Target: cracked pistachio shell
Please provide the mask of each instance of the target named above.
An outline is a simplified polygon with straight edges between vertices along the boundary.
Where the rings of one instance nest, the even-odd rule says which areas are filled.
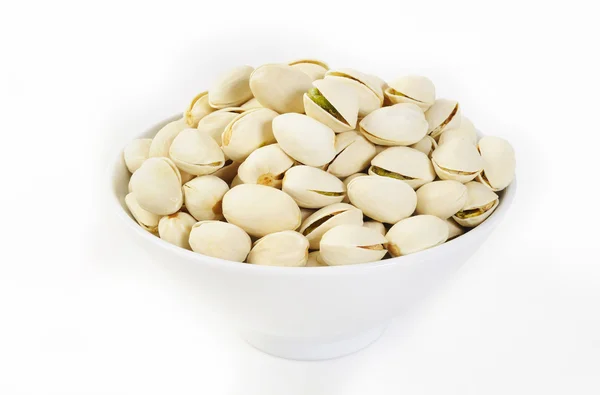
[[[362,118],[366,116],[383,105],[384,95],[381,89],[380,81],[367,74],[358,71],[353,69],[343,68],[342,69],[330,70],[325,74],[325,79],[332,79],[340,81],[353,88],[358,96],[359,100],[359,112],[358,117]]]
[[[387,231],[385,227],[381,222],[375,221],[367,221],[363,223],[363,226],[374,230],[385,236],[385,235]]]
[[[444,181],[435,181],[425,185],[417,190],[417,202],[416,213],[419,214],[433,215],[443,219],[449,218],[461,209],[467,200],[467,189],[464,184],[457,181],[449,180]]]
[[[248,101],[240,106],[244,110],[256,108],[262,108],[263,106],[259,103],[257,99],[253,97],[253,98]]]
[[[479,182],[473,181],[465,184],[467,191],[467,198],[465,203],[461,210],[456,213],[452,218],[460,225],[466,227],[474,227],[480,224],[491,215],[498,205],[499,203],[499,199],[498,195],[483,184]]]
[[[137,171],[131,176],[131,189],[141,207],[146,210],[157,215],[168,215],[179,211],[183,203],[183,197],[180,172],[173,162],[169,159],[164,157],[147,159]]]
[[[358,225],[339,225],[327,231],[323,236],[320,243],[320,260],[329,266],[365,263],[381,260],[387,252],[385,245],[388,243],[385,237],[375,230]]]
[[[277,116],[273,121],[273,133],[280,147],[284,152],[297,161],[310,166],[319,167],[329,163],[336,156],[335,145],[335,134],[331,128],[305,115],[291,113]]]
[[[222,144],[222,135],[228,124],[240,114],[246,110],[239,107],[232,107],[230,108],[225,108],[214,112],[201,119],[197,127],[198,130],[211,136],[217,143],[220,147]]]
[[[318,251],[313,251],[308,254],[307,262],[305,266],[308,267],[323,267],[327,266],[326,264],[322,263],[319,256],[320,252]]]
[[[346,188],[343,182],[333,175],[323,170],[308,166],[301,165],[290,168],[285,174],[282,184],[282,190],[294,199],[299,206],[305,208],[320,208],[335,203],[341,202],[346,194]]]
[[[393,226],[391,228],[386,235],[388,242],[388,250],[392,256],[396,257],[410,254],[434,247],[444,243],[448,237],[448,226],[445,221],[435,216],[429,215],[417,215],[400,221]]]
[[[328,111],[315,102],[308,93],[304,93],[303,100],[306,115],[330,127],[334,132],[338,133],[352,130],[356,127],[358,116],[358,97],[355,90],[350,86],[336,79],[321,79],[313,82],[313,86],[318,90],[323,100],[327,102],[332,109]],[[332,111],[337,114],[334,116],[331,112]]]
[[[339,225],[348,224],[363,225],[363,212],[350,204],[342,203],[336,203],[322,208],[304,220],[298,231],[307,238],[310,244],[310,249],[315,250],[319,249],[319,244],[322,237],[329,229]]]
[[[389,83],[389,87],[385,90],[385,94],[392,104],[402,103],[410,103],[415,104],[420,107],[423,111],[427,111],[432,106],[435,101],[435,87],[431,80],[423,76],[409,75],[397,79]]]
[[[422,152],[430,158],[434,150],[438,147],[438,143],[431,136],[427,135],[424,137],[418,142],[410,146],[410,147],[418,150]]]
[[[353,205],[362,210],[365,215],[380,222],[393,224],[413,214],[417,203],[417,197],[415,191],[406,182],[387,177],[373,176],[366,176],[353,179],[348,185],[348,193],[350,201]]]
[[[200,221],[193,226],[189,238],[189,243],[193,251],[208,256],[238,262],[244,262],[251,249],[252,242],[248,234],[238,226],[229,223],[218,221]]]
[[[429,158],[423,153],[415,149],[407,147],[390,147],[373,158],[369,170],[369,174],[403,180],[414,189],[416,189],[434,180],[436,176],[433,166]]]
[[[463,116],[461,120],[460,126],[456,128],[448,129],[441,134],[439,138],[438,144],[441,145],[450,140],[458,138],[464,138],[476,145],[478,140],[477,132],[472,122],[467,118]]]
[[[269,234],[256,241],[247,258],[247,263],[254,264],[272,266],[301,267],[306,265],[308,257],[308,253],[309,243],[306,237],[295,231],[288,230]]]
[[[514,178],[516,163],[515,154],[513,149],[509,142],[501,138],[492,136],[485,136],[479,141],[478,146],[479,151],[483,160],[483,172],[478,176],[478,180],[494,191],[500,191],[504,189],[511,183]]]
[[[304,93],[312,87],[312,78],[303,71],[288,65],[282,64],[268,64],[259,67],[253,72],[250,78],[250,85],[252,92],[256,98],[263,107],[269,108],[281,114],[293,112],[300,113],[304,113],[303,97]]]
[[[193,98],[190,104],[184,113],[184,117],[188,127],[194,128],[198,126],[199,121],[209,114],[216,110],[210,106],[208,96],[208,90],[199,94]]]
[[[158,229],[159,237],[164,240],[179,247],[190,250],[189,238],[192,227],[197,221],[189,214],[182,212],[176,212],[178,213],[162,217],[159,222]]]
[[[449,218],[445,220],[447,225],[448,225],[448,232],[449,230],[448,240],[454,239],[455,238],[465,233],[465,229],[458,224],[451,218]]]
[[[424,137],[427,133],[427,122],[423,113],[419,107],[413,104],[403,103],[387,107],[381,108],[371,113],[360,122],[359,128],[365,137],[375,144],[387,146],[410,145],[416,143]]]
[[[213,175],[197,177],[183,185],[184,200],[187,211],[198,221],[207,220],[219,220],[223,218],[222,211],[222,201],[223,197],[229,188],[226,182],[219,178]]]
[[[152,213],[142,208],[137,201],[133,193],[128,193],[125,198],[125,202],[127,207],[134,218],[142,228],[154,234],[157,234],[160,216]]]
[[[354,131],[348,131],[336,135],[335,147],[336,155],[334,159],[328,166],[327,171],[337,177],[344,178],[368,168],[370,162],[376,155],[376,147],[360,134]]]
[[[169,156],[180,169],[188,173],[196,175],[201,175],[210,174],[223,167],[225,160],[223,152],[215,141],[209,136],[195,129],[185,129],[174,139],[169,150]]]
[[[170,122],[159,130],[152,140],[149,152],[149,157],[169,157],[169,150],[173,141],[181,131],[189,127],[186,122],[185,118],[181,118],[181,119]]]
[[[277,113],[267,108],[260,108],[248,110],[239,115],[228,124],[222,135],[222,147],[225,154],[230,158],[237,161],[242,161],[248,157],[252,152],[258,148],[275,142],[275,138],[273,134],[272,121],[277,117]]]
[[[130,173],[134,173],[142,164],[149,156],[149,152],[152,141],[152,139],[135,139],[128,144],[125,148],[123,154],[125,163]]]
[[[227,221],[240,227],[252,236],[261,237],[271,233],[287,230],[294,230],[300,225],[301,221],[300,209],[294,200],[288,195],[280,190],[262,185],[252,184],[242,184],[230,189],[224,196],[222,205],[224,217]]]
[[[343,182],[347,189],[349,183],[355,178],[362,177],[362,176],[366,176],[369,174],[363,173],[356,173],[346,177],[343,181]],[[346,195],[342,201],[344,203],[349,203],[349,198],[347,193]]]
[[[435,139],[445,130],[459,127],[461,122],[461,112],[459,103],[457,101],[445,99],[437,99],[434,103],[425,113],[425,117],[428,123],[428,134]]]
[[[431,159],[435,170],[440,179],[445,180],[453,180],[465,183],[472,180],[477,177],[483,168],[483,161],[476,147],[471,144],[468,140],[462,139],[453,139],[438,147],[433,153]]]
[[[312,59],[300,59],[287,63],[291,66],[296,69],[300,70],[309,76],[313,81],[324,78],[326,72],[328,71],[329,67],[326,63],[318,60]]]
[[[236,176],[238,172],[239,167],[242,163],[235,161],[230,160],[232,159],[226,159],[224,166],[211,175],[213,175],[220,178],[228,184],[232,182],[232,181]]]
[[[281,189],[282,181],[285,172],[294,165],[294,160],[289,157],[276,143],[259,148],[251,153],[239,167],[238,174],[244,184],[257,184],[275,187]]]
[[[250,66],[239,66],[228,71],[220,76],[208,92],[208,100],[211,107],[218,109],[229,107],[235,107],[244,103],[253,97],[249,84],[249,80],[254,68]]]

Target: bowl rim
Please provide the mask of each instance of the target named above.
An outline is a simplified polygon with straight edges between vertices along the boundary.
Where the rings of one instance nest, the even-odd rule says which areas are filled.
[[[502,196],[499,204],[495,211],[480,225],[461,235],[440,245],[412,254],[372,262],[349,265],[306,267],[294,267],[255,265],[212,257],[179,247],[167,242],[145,230],[127,213],[121,202],[121,198],[115,189],[115,178],[120,166],[124,166],[123,157],[123,147],[115,147],[111,152],[112,165],[108,168],[109,197],[111,209],[128,228],[145,240],[184,259],[195,261],[201,264],[206,264],[228,270],[249,270],[255,273],[270,273],[298,275],[302,273],[314,274],[319,273],[324,274],[328,273],[351,272],[372,269],[387,268],[391,266],[406,266],[426,260],[434,255],[448,253],[453,249],[467,249],[472,248],[472,242],[477,238],[479,233],[491,232],[502,219],[511,206],[515,196],[517,187],[517,177],[515,177],[510,185],[501,192]],[[152,131],[157,131],[168,123],[181,118],[181,114],[176,114],[157,123],[143,132],[135,135],[132,139],[141,138]]]

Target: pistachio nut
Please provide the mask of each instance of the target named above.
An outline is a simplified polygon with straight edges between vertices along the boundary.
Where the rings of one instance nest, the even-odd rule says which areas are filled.
[[[385,90],[389,87],[387,82],[378,76],[373,74],[370,75],[372,81],[378,85],[380,86],[382,92],[384,92],[384,100],[386,99],[385,96]]]
[[[183,118],[170,122],[160,129],[152,140],[152,142],[149,151],[149,157],[169,157],[169,150],[173,141],[181,131],[189,127],[186,122],[185,118]]]
[[[306,237],[295,231],[288,230],[269,234],[261,238],[255,242],[247,258],[247,263],[260,265],[275,266],[299,267],[307,265],[308,253],[309,243]]]
[[[225,181],[213,175],[206,175],[197,177],[183,185],[184,200],[187,211],[198,221],[209,220],[219,220],[223,218],[222,209],[222,200],[229,187]]]
[[[188,127],[194,128],[198,126],[199,121],[209,114],[216,110],[209,105],[208,90],[199,94],[193,98],[190,104],[184,113],[184,117]]]
[[[230,108],[225,108],[214,112],[201,119],[198,124],[197,129],[211,136],[217,143],[220,147],[222,144],[222,135],[228,124],[240,114],[246,110],[239,107],[232,107]]]
[[[137,201],[136,196],[132,193],[128,193],[125,198],[125,203],[133,217],[143,229],[147,230],[151,233],[156,234],[158,230],[158,226],[160,218],[160,216],[152,213],[142,208]]]
[[[412,145],[409,146],[422,152],[430,158],[434,150],[438,147],[438,143],[431,136],[427,135],[426,136],[416,143]]]
[[[281,64],[268,64],[259,67],[253,72],[250,78],[250,87],[253,94],[262,106],[273,110],[281,114],[292,112],[299,113],[304,113],[303,96],[312,86],[312,78],[301,70],[292,66]]]
[[[366,263],[381,260],[387,252],[386,247],[387,242],[386,238],[377,231],[360,225],[347,224],[337,226],[327,231],[321,239],[319,256],[322,262],[330,266]]]
[[[320,252],[318,251],[313,251],[308,254],[308,256],[307,261],[305,266],[308,267],[323,267],[327,266],[326,264],[322,263],[319,256]]]
[[[244,262],[251,249],[252,242],[248,234],[239,227],[233,224],[219,221],[210,221],[198,221],[192,228],[189,238],[189,243],[193,251],[208,256],[231,261],[240,262]]]
[[[364,221],[363,226],[374,230],[380,233],[385,236],[385,235],[387,231],[385,227],[381,222],[375,221]]]
[[[240,66],[230,70],[219,77],[210,89],[208,93],[208,101],[211,107],[218,109],[229,107],[235,107],[244,103],[253,97],[249,84],[250,77],[255,68],[248,66]]]
[[[500,191],[506,188],[513,181],[515,172],[516,163],[515,154],[513,149],[509,142],[501,138],[492,136],[485,136],[478,142],[478,149],[483,160],[483,172],[478,176],[478,180],[494,191]]]
[[[367,140],[360,134],[354,131],[348,131],[336,135],[335,146],[336,155],[332,162],[328,166],[327,171],[332,174],[341,178],[348,177],[367,168],[370,162],[376,156],[376,149],[374,145]]]
[[[290,168],[285,174],[282,184],[282,190],[294,199],[299,206],[305,208],[320,208],[335,203],[341,202],[346,194],[346,188],[343,182],[335,176],[320,169],[308,166],[301,165]]]
[[[258,148],[275,142],[272,125],[273,121],[279,114],[267,108],[259,108],[245,111],[230,122],[225,129],[222,135],[222,147],[225,154],[230,158],[237,161],[242,161],[248,157],[252,152]]]
[[[289,157],[277,144],[272,144],[260,148],[251,153],[245,161],[239,166],[238,174],[242,182],[246,184],[258,184],[275,187],[281,189],[282,181],[285,172],[294,165],[294,160]]]
[[[236,175],[233,179],[230,184],[230,188],[232,188],[238,185],[244,184],[243,183],[240,178],[239,175]]]
[[[324,78],[326,72],[328,71],[329,67],[326,63],[318,60],[312,59],[301,59],[297,60],[287,63],[294,68],[300,70],[309,76],[313,81]]]
[[[343,68],[342,69],[330,70],[325,74],[325,79],[332,79],[341,81],[354,89],[359,99],[359,110],[358,117],[362,118],[366,116],[383,105],[384,95],[379,81],[371,76],[353,69]]]
[[[352,87],[337,79],[321,79],[313,82],[313,86],[303,97],[304,108],[307,115],[328,126],[336,133],[353,130],[356,126],[358,115],[358,97],[355,90]]]
[[[349,183],[355,178],[357,178],[362,176],[366,176],[369,174],[363,173],[356,173],[346,177],[343,181],[343,182],[347,189]],[[346,195],[342,201],[344,203],[349,203],[349,198],[347,193]]]
[[[437,99],[434,103],[425,113],[425,117],[429,125],[428,134],[435,139],[445,130],[459,127],[461,122],[461,112],[459,103],[457,101],[445,99]]]
[[[369,168],[369,174],[403,180],[414,189],[416,189],[427,183],[432,182],[436,176],[433,166],[429,158],[423,153],[415,149],[407,147],[390,147],[374,157]]]
[[[467,118],[463,116],[461,120],[460,126],[451,129],[447,129],[440,135],[439,139],[438,144],[441,145],[448,141],[452,139],[459,138],[464,138],[476,145],[478,140],[477,132],[472,122]]]
[[[471,144],[467,139],[453,139],[438,147],[433,153],[431,159],[435,170],[438,176],[443,180],[455,180],[464,183],[472,180],[477,177],[483,168],[484,163],[476,147]]]
[[[449,180],[444,181],[435,181],[425,185],[418,189],[416,193],[417,197],[417,202],[416,213],[419,214],[433,215],[443,219],[449,218],[460,210],[464,205],[467,200],[467,189],[464,184],[457,181]]]
[[[415,104],[420,107],[423,111],[427,111],[435,102],[435,87],[430,79],[422,76],[408,75],[397,79],[389,83],[389,87],[385,90],[385,94],[392,104],[403,103],[410,103]]]
[[[168,215],[177,212],[181,207],[183,203],[183,196],[181,184],[181,178],[179,170],[171,160],[165,157],[160,157],[156,158],[150,158],[143,162],[142,166],[133,174],[130,181],[131,185],[131,190],[135,195],[137,201],[142,208],[156,215]]]
[[[160,238],[170,243],[185,249],[191,249],[189,242],[189,238],[192,227],[197,221],[189,214],[182,212],[177,212],[177,213],[162,217],[159,222],[158,227],[158,231]]]
[[[319,244],[322,237],[330,228],[344,224],[350,224],[363,225],[363,214],[361,210],[349,204],[343,203],[335,203],[320,209],[306,219],[299,228],[299,232],[307,238],[310,244],[310,249],[316,250],[319,249]]]
[[[391,177],[368,176],[354,178],[348,185],[348,193],[350,202],[355,206],[363,211],[364,215],[381,222],[393,224],[413,214],[417,203],[417,197],[415,191],[406,182],[392,178]]]
[[[294,230],[300,225],[301,221],[300,209],[294,200],[288,195],[280,190],[262,185],[254,184],[242,184],[230,189],[224,196],[222,205],[224,217],[227,221],[240,227],[252,236],[261,237],[271,233],[286,230]]]
[[[245,110],[255,108],[262,108],[263,106],[259,103],[257,99],[253,97],[253,98],[248,101],[240,106],[241,108]]]
[[[273,133],[281,149],[292,158],[302,163],[310,166],[319,167],[329,163],[335,156],[335,134],[331,128],[305,115],[291,113],[277,116],[272,123],[273,129]]]
[[[359,124],[359,128],[365,137],[375,144],[387,146],[410,145],[416,143],[426,135],[428,125],[425,116],[419,107],[413,104],[407,103],[401,103],[389,107],[385,107],[375,110],[363,119]]]
[[[457,223],[465,227],[474,227],[480,224],[491,215],[498,205],[499,203],[499,196],[485,185],[479,182],[472,181],[466,184],[468,198],[462,209],[455,214],[453,218]]]
[[[391,255],[395,257],[411,254],[417,252],[443,244],[447,240],[449,231],[448,226],[445,221],[435,216],[429,215],[417,215],[412,217],[404,219],[392,226],[386,235],[388,242],[387,248]]]
[[[135,172],[149,156],[149,152],[152,141],[152,139],[135,139],[126,146],[123,154],[125,163],[128,169],[131,173]]]
[[[445,220],[447,225],[448,225],[448,232],[449,230],[448,240],[454,239],[455,238],[465,233],[465,229],[456,223],[452,218],[449,218]]]
[[[232,181],[236,176],[238,172],[239,167],[242,163],[235,161],[230,160],[232,159],[226,159],[224,166],[211,175],[213,175],[222,179],[228,184],[232,182]]]
[[[223,152],[215,141],[209,136],[196,129],[185,129],[174,139],[169,150],[169,155],[178,168],[191,174],[198,175],[204,175],[213,173],[224,165],[225,159]]]

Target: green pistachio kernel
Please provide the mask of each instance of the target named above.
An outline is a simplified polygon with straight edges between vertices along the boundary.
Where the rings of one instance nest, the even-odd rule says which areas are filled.
[[[341,115],[337,110],[321,93],[317,88],[312,88],[307,92],[308,96],[313,102],[326,111],[331,115],[340,121],[346,123],[346,122]]]
[[[416,178],[409,177],[398,173],[392,172],[376,166],[371,166],[371,171],[377,175],[387,177],[393,178],[401,180],[413,180]]]

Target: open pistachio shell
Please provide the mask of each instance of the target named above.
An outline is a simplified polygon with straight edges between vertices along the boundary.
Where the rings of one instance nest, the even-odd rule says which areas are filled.
[[[447,240],[449,231],[445,221],[435,216],[429,215],[417,215],[400,221],[390,228],[386,236],[388,243],[387,248],[391,255],[395,257],[410,254],[434,247],[443,243]]]
[[[241,108],[245,110],[255,108],[262,108],[263,106],[259,103],[257,99],[253,97],[253,98],[248,101],[240,106]]]
[[[185,129],[175,138],[169,150],[169,155],[178,168],[188,173],[196,175],[204,175],[213,173],[224,166],[225,158],[223,152],[215,141],[209,136],[200,132],[196,129]]]
[[[197,221],[189,214],[182,212],[177,212],[177,213],[162,217],[159,222],[158,229],[159,237],[164,240],[179,247],[190,250],[191,248],[189,244],[189,237],[192,227]]]
[[[318,60],[312,59],[300,59],[287,63],[294,68],[302,71],[310,77],[313,81],[324,78],[326,72],[328,71],[329,67],[326,63]]]
[[[272,121],[277,117],[277,113],[267,108],[261,108],[248,110],[239,115],[228,124],[223,133],[222,138],[222,147],[225,154],[230,158],[237,161],[244,161],[252,152],[258,148],[275,142],[275,138],[273,134]]]
[[[479,151],[483,160],[483,172],[478,176],[478,180],[494,191],[500,191],[506,188],[511,183],[514,178],[516,163],[515,154],[513,149],[509,142],[501,138],[492,136],[485,136],[479,141],[478,146]]]
[[[416,193],[417,197],[417,201],[416,214],[434,215],[442,219],[449,218],[460,210],[464,205],[467,200],[467,189],[464,184],[457,181],[449,180],[444,181],[435,181],[425,185],[418,189]]]
[[[252,242],[248,234],[239,227],[233,224],[219,221],[200,221],[193,226],[190,233],[189,242],[193,251],[207,256],[238,262],[244,262],[251,249]]]
[[[269,108],[281,114],[292,112],[299,113],[304,113],[303,96],[312,86],[312,78],[302,71],[289,65],[279,64],[268,64],[259,67],[253,72],[250,78],[250,87],[255,97],[263,107]]]
[[[422,76],[408,75],[397,79],[389,83],[389,87],[385,90],[385,94],[392,104],[403,103],[410,103],[418,105],[423,111],[427,111],[432,106],[435,101],[435,87],[430,79]]]
[[[459,103],[457,101],[445,99],[437,99],[434,103],[425,113],[425,117],[429,125],[428,134],[435,139],[445,130],[459,127],[461,122],[461,112]]]
[[[295,231],[288,230],[270,234],[263,237],[256,241],[247,258],[247,263],[260,265],[275,266],[299,267],[307,265],[308,253],[309,243],[306,237]]]
[[[304,94],[303,99],[306,115],[307,115],[328,126],[336,133],[353,130],[356,126],[358,115],[358,97],[354,89],[346,84],[335,79],[321,79],[313,82],[313,87],[308,92]]]
[[[325,264],[321,261],[319,256],[320,252],[318,251],[313,251],[308,254],[308,256],[307,261],[305,266],[308,267],[323,267],[328,266]]]
[[[222,135],[225,129],[230,122],[245,111],[245,109],[238,107],[233,107],[231,108],[225,108],[214,112],[201,119],[197,125],[197,129],[204,133],[206,133],[212,137],[220,147],[222,144]]]
[[[477,132],[472,122],[467,118],[463,116],[461,121],[460,126],[451,129],[447,129],[440,135],[439,139],[438,144],[441,145],[450,140],[458,138],[462,138],[466,139],[472,143],[473,145],[477,145],[478,135],[477,137]]]
[[[156,215],[168,215],[177,212],[181,207],[183,203],[183,196],[181,184],[181,177],[178,169],[170,159],[164,157],[147,159],[137,171],[131,176],[131,189],[135,196],[137,201],[142,208]]]
[[[175,138],[180,132],[189,127],[186,122],[185,117],[169,123],[160,129],[152,140],[152,142],[149,151],[149,157],[169,157],[169,150],[172,143]]]
[[[385,227],[381,222],[375,221],[367,221],[363,223],[363,226],[374,230],[380,233],[385,236],[386,232],[387,232]]]
[[[360,134],[354,131],[348,131],[336,135],[335,147],[336,155],[334,159],[328,166],[327,171],[336,176],[342,178],[350,176],[367,168],[370,162],[376,156],[376,149],[374,145],[367,140]]]
[[[305,115],[291,113],[277,116],[272,123],[273,129],[273,133],[282,150],[292,158],[302,163],[310,166],[319,167],[328,163],[336,156],[335,145],[335,134],[331,128]]]
[[[433,153],[431,159],[435,170],[440,179],[447,180],[454,180],[465,183],[476,178],[482,170],[484,165],[483,160],[476,148],[467,139],[453,139],[438,147]]]
[[[249,84],[249,80],[254,68],[250,66],[239,66],[228,71],[219,77],[210,89],[208,93],[208,100],[211,107],[219,109],[229,107],[235,107],[241,105],[253,97]]]
[[[260,184],[277,188],[281,188],[283,176],[286,171],[294,165],[294,160],[289,157],[276,143],[259,148],[251,153],[245,161],[239,166],[238,174],[243,183],[248,184]]]
[[[347,189],[349,183],[355,178],[357,178],[362,176],[366,176],[369,174],[363,173],[356,173],[346,177],[343,181],[343,182]],[[351,202],[349,200],[348,194],[346,194],[346,195],[342,201],[343,203],[347,203]]]
[[[197,127],[199,121],[207,115],[211,113],[216,110],[210,106],[208,98],[208,90],[199,94],[193,98],[190,104],[184,113],[184,117],[188,127],[194,128]]]
[[[499,196],[483,184],[479,182],[472,181],[466,184],[468,198],[462,209],[453,216],[453,219],[459,224],[466,227],[474,227],[480,224],[489,217],[499,204]]]
[[[387,146],[411,145],[422,139],[427,133],[427,129],[428,125],[424,115],[420,108],[413,104],[404,103],[378,109],[374,111],[364,118],[360,123],[360,130],[367,139],[376,144]]]
[[[412,145],[409,146],[422,152],[430,158],[434,150],[438,147],[438,143],[431,136],[427,135],[426,136],[416,143]]]
[[[329,70],[325,75],[325,79],[336,79],[346,84],[354,89],[359,99],[359,112],[358,117],[363,118],[373,111],[379,108],[383,105],[384,95],[379,81],[371,76],[353,69],[343,68],[344,69]]]
[[[330,266],[366,263],[380,260],[387,252],[385,245],[388,243],[385,237],[375,230],[358,225],[347,224],[337,226],[327,231],[323,236],[320,243],[320,256],[321,261]]]
[[[353,179],[348,185],[348,193],[350,201],[353,205],[362,210],[364,214],[372,219],[382,222],[393,224],[413,214],[416,207],[417,201],[416,193],[408,184],[403,181],[387,177],[371,176],[366,176]]]
[[[288,195],[280,190],[262,185],[252,184],[241,184],[230,189],[224,196],[222,205],[224,217],[227,221],[240,227],[252,236],[261,237],[271,233],[286,230],[294,230],[300,225],[301,221],[300,209],[294,200]]]
[[[369,170],[369,174],[403,180],[414,189],[416,189],[427,183],[432,182],[436,176],[433,166],[429,158],[423,153],[415,149],[407,147],[390,147],[373,158]]]
[[[232,181],[236,176],[238,172],[241,162],[231,160],[226,158],[225,162],[222,168],[211,174],[218,177],[224,181],[228,184],[232,182]]]
[[[282,184],[282,190],[292,197],[300,207],[307,208],[320,208],[335,203],[341,202],[346,194],[346,188],[343,182],[339,179],[331,174],[319,169],[313,167],[301,165],[290,168],[285,174]]]
[[[157,234],[160,216],[152,213],[142,208],[137,201],[133,193],[126,194],[125,201],[126,205],[134,218],[142,228],[154,234]]]
[[[319,244],[323,234],[333,227],[345,224],[350,224],[363,225],[363,212],[350,204],[342,203],[335,203],[320,209],[306,219],[299,228],[299,232],[307,238],[310,244],[310,248],[314,250],[319,249]]]
[[[225,181],[213,175],[197,177],[183,185],[183,189],[185,206],[189,213],[198,221],[207,220],[219,220],[223,218],[222,209],[222,200],[229,187]]]
[[[445,220],[447,225],[448,225],[448,232],[449,230],[448,240],[454,239],[455,238],[465,233],[465,229],[458,224],[451,218],[449,218]]]
[[[131,173],[135,172],[149,156],[149,152],[152,141],[152,139],[135,139],[126,146],[123,154],[126,166]]]

